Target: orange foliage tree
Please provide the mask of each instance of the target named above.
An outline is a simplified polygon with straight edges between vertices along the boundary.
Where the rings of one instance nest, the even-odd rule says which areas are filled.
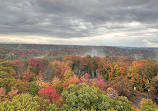
[[[133,86],[136,86],[138,90],[140,90],[147,89],[149,86],[149,84],[152,78],[157,74],[158,68],[158,63],[154,61],[150,60],[146,60],[142,59],[141,60],[133,61],[131,66],[129,68],[129,79],[130,77],[132,84],[133,82]]]
[[[58,77],[55,76],[52,81],[52,87],[56,89],[55,90],[59,93],[61,93],[63,89],[62,83],[62,79],[61,81]]]
[[[38,89],[43,89],[47,88],[50,84],[49,82],[43,82],[45,81],[41,78],[37,80],[36,83],[36,85],[40,88]]]
[[[98,66],[97,73],[101,73],[99,74],[103,75],[104,78],[108,80],[108,75],[110,74],[111,66],[111,62],[110,61],[106,61],[105,58],[103,58],[98,62]]]
[[[113,62],[111,66],[111,69],[108,73],[108,80],[112,80],[116,77],[119,76],[126,77],[127,75],[127,65],[125,63],[121,62]]]
[[[79,77],[80,77],[85,73],[87,61],[88,63],[89,61],[88,62],[86,58],[84,62],[81,57],[73,55],[67,55],[69,56],[65,56],[63,59],[63,60],[66,64],[68,62],[72,64],[70,66],[72,67],[70,67],[75,74]]]
[[[54,75],[61,79],[64,78],[64,74],[66,70],[70,69],[69,66],[68,68],[64,62],[55,60],[55,61],[51,63],[51,67],[52,65]]]
[[[72,84],[76,84],[80,82],[80,80],[75,74],[74,76],[69,78],[70,79],[65,79],[63,82],[63,90],[67,90],[70,85]]]
[[[17,89],[12,88],[12,90],[6,94],[6,92],[5,88],[1,87],[0,90],[0,102],[5,101],[11,99],[16,95],[17,95],[18,91]]]

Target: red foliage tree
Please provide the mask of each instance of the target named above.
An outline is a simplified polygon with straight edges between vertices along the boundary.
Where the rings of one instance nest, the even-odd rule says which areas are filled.
[[[102,90],[105,90],[107,86],[104,79],[103,79],[101,74],[97,73],[97,78],[92,79],[91,82],[92,80],[92,85],[96,86],[97,87]]]
[[[36,74],[37,76],[41,70],[42,72],[42,61],[41,60],[32,58],[33,59],[28,59],[28,63],[30,71]]]
[[[92,61],[88,58],[87,57],[83,57],[81,58],[80,59],[80,63],[82,70],[83,68],[84,73],[90,73],[93,67]]]
[[[82,76],[81,75],[80,82],[83,83],[84,82],[85,83],[89,85],[90,85],[89,78],[90,75],[87,73],[85,74]]]
[[[45,98],[45,99],[49,99],[51,103],[54,102],[56,102],[59,98],[60,100],[60,95],[55,92],[57,91],[53,88],[51,88],[53,87],[49,85],[47,88],[43,89],[42,89],[38,92],[39,96]]]
[[[87,73],[85,74],[80,78],[80,82],[83,83],[83,82],[87,84],[88,85],[94,86],[97,87],[102,90],[105,90],[107,86],[104,79],[103,78],[101,74],[97,73],[97,77],[93,79],[90,79],[89,76],[91,76]]]
[[[29,59],[28,62],[29,66],[34,67],[35,66],[39,69],[41,70],[42,68],[42,61],[41,61],[38,59],[31,58],[33,59]]]

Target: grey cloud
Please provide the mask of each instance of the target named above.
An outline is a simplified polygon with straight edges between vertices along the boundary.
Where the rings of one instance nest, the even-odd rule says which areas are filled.
[[[127,35],[132,36],[142,36],[143,32],[140,33],[139,31],[147,30],[149,28],[158,29],[158,16],[157,12],[158,8],[158,1],[156,0],[98,0],[42,0],[24,0],[26,1],[18,0],[1,0],[0,3],[0,34],[16,34],[23,35],[27,34],[34,35],[40,35],[53,36],[61,38],[85,37],[99,35],[104,33],[108,33],[120,31],[127,32],[134,32]],[[128,23],[132,22],[134,21],[138,22],[145,27],[132,27],[123,25],[121,24]],[[155,35],[156,36],[157,32]]]

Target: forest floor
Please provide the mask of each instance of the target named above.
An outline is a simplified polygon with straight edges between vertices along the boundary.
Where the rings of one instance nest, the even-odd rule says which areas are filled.
[[[146,98],[147,100],[148,96],[148,93],[146,92],[138,92],[140,93],[136,93],[135,96],[133,96],[129,99],[132,104],[137,108],[140,108],[140,103],[142,98]]]

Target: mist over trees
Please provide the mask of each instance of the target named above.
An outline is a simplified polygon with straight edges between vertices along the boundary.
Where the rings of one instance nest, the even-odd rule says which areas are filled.
[[[0,54],[0,58],[4,59],[4,58],[12,60],[14,59],[18,59],[37,58],[42,58],[46,56],[50,57],[51,56],[64,57],[62,56],[68,55],[87,56],[87,55],[101,57],[109,56],[118,57],[125,57],[137,60],[138,59],[158,59],[158,48],[152,48],[138,47],[140,48],[134,47],[121,47],[103,46],[83,46],[75,45],[77,46],[71,45],[57,45],[31,44],[0,44],[0,48],[1,52]]]

